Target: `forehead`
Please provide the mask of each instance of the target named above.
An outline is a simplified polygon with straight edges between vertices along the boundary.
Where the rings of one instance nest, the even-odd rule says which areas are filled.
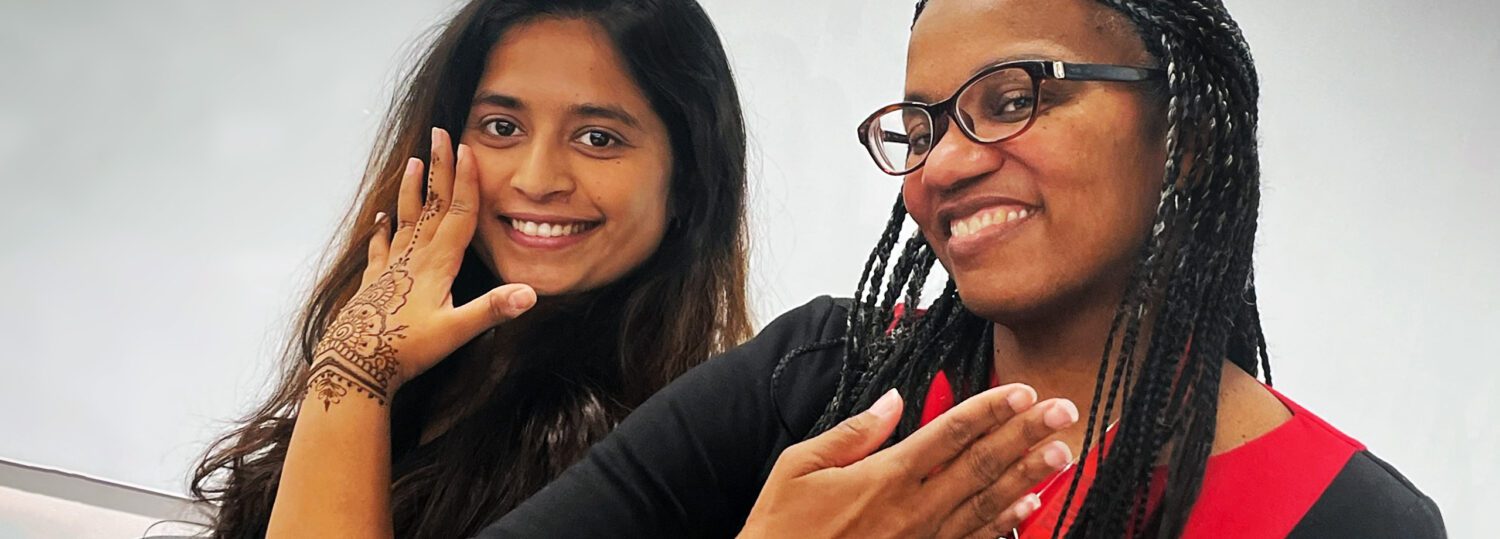
[[[569,105],[577,103],[613,103],[633,107],[646,105],[646,99],[627,70],[623,59],[610,38],[598,24],[584,19],[543,18],[520,24],[508,30],[491,50],[479,85],[481,90],[519,97],[531,105]]]
[[[907,58],[907,93],[927,101],[945,98],[977,70],[998,62],[1022,59],[1042,59],[1097,63],[1138,64],[1145,58],[1145,49],[1122,16],[1092,0],[931,0],[913,28]]]

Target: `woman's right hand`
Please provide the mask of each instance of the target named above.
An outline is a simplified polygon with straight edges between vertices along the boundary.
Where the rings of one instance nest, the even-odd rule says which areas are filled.
[[[1035,495],[1026,494],[1035,485],[1073,460],[1065,442],[1038,443],[1077,421],[1077,408],[1064,398],[1036,403],[1035,391],[1025,385],[1013,384],[990,389],[965,401],[895,445],[873,454],[892,433],[901,415],[902,401],[893,389],[868,409],[818,436],[788,448],[780,455],[747,521],[740,537],[1003,537],[1040,505]]]
[[[322,402],[325,410],[338,403],[353,389],[385,404],[399,385],[425,371],[487,329],[519,316],[537,302],[534,290],[523,284],[505,284],[462,306],[454,307],[450,289],[476,228],[479,200],[477,171],[470,148],[460,144],[456,160],[448,133],[434,128],[426,200],[422,196],[422,162],[414,157],[408,160],[398,194],[398,225],[393,238],[383,213],[376,218],[376,231],[369,241],[368,260],[359,293],[344,306],[315,349],[308,391]]]

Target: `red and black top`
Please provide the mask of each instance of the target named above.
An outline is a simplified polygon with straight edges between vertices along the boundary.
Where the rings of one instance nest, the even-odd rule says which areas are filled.
[[[1361,486],[1386,474],[1400,479],[1399,474],[1368,453],[1363,444],[1341,432],[1275,390],[1267,387],[1293,414],[1288,421],[1261,436],[1228,451],[1209,457],[1200,494],[1182,536],[1188,538],[1247,539],[1269,537],[1339,537],[1337,523],[1344,518],[1355,518],[1364,504],[1357,499],[1369,493]],[[1038,494],[1044,504],[1016,529],[1020,538],[1050,537],[1077,468],[1070,468],[1042,482],[1033,492]],[[955,405],[953,392],[945,373],[937,373],[923,407],[921,424],[925,425]],[[1086,467],[1080,486],[1080,493],[1091,485],[1096,468]],[[1107,451],[1113,431],[1105,436],[1103,451]],[[1414,488],[1402,478],[1403,486],[1415,492]],[[1356,502],[1353,507],[1340,507],[1352,501]]]
[[[731,537],[739,531],[781,450],[804,439],[832,394],[840,368],[848,303],[823,297],[781,316],[750,342],[689,372],[642,405],[581,461],[532,498],[481,533],[480,537]],[[1361,445],[1279,394],[1294,417],[1267,434],[1209,460],[1201,493],[1186,528],[1185,537],[1314,537],[1413,538],[1446,537],[1437,506],[1392,467],[1372,455]],[[1062,497],[1053,495],[1020,532],[1023,538],[1050,537]],[[935,389],[924,404],[924,415],[931,417],[952,406],[952,392]],[[1054,488],[1066,492],[1066,481],[1057,481]]]

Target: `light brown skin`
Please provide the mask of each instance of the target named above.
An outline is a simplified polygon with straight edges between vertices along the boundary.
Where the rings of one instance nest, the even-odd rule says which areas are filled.
[[[610,41],[595,23],[560,19],[542,19],[513,28],[493,50],[475,96],[508,95],[526,106],[522,109],[475,102],[469,124],[455,153],[447,133],[434,129],[430,167],[413,158],[403,175],[397,216],[398,228],[392,237],[384,221],[368,224],[378,230],[370,241],[362,290],[391,290],[385,295],[360,293],[338,316],[357,332],[379,333],[336,346],[340,333],[331,331],[319,350],[346,351],[325,356],[348,370],[328,367],[329,372],[360,372],[360,365],[344,358],[389,345],[378,359],[394,366],[391,378],[380,390],[387,396],[483,332],[514,319],[537,304],[537,294],[564,294],[592,290],[621,278],[655,252],[666,229],[671,152],[665,128],[631,78]],[[379,399],[361,397],[352,390],[340,395],[338,383],[312,385],[298,416],[270,521],[268,537],[391,537],[390,408]],[[506,212],[584,218],[598,224],[582,242],[557,250],[528,248],[513,241],[499,216]],[[484,252],[486,264],[510,282],[464,305],[455,306],[450,290],[467,246]],[[629,114],[636,126],[610,118],[576,114],[580,104],[599,105]],[[506,118],[523,130],[491,130],[495,118]],[[427,427],[423,438],[433,437],[444,425]],[[424,202],[421,194],[424,180],[430,193]],[[612,136],[629,142],[617,146]]]
[[[528,283],[544,296],[597,289],[639,265],[656,250],[666,230],[669,181],[672,174],[672,155],[667,129],[624,68],[624,62],[600,27],[581,20],[541,19],[509,33],[492,50],[489,65],[506,67],[485,70],[461,141],[473,148],[478,166],[481,198],[476,245],[489,267],[508,282]],[[529,248],[509,239],[505,215],[543,214],[601,222],[581,243],[558,251]],[[630,121],[574,109],[585,103],[625,114]],[[506,106],[485,101],[494,95],[513,98],[518,106]]]
[[[996,144],[976,144],[951,127],[920,169],[904,178],[903,195],[909,212],[956,284],[967,309],[994,323],[995,368],[1002,384],[1023,384],[1056,401],[1090,402],[1110,321],[1124,294],[1136,253],[1152,223],[1166,160],[1163,105],[1136,87],[1119,83],[1045,81],[1036,123],[1022,136]],[[862,460],[895,425],[870,418],[868,412],[849,421],[864,426],[863,444],[835,444],[852,429],[841,428],[789,449],[772,473],[747,527],[747,536],[791,532],[803,535],[996,537],[1023,519],[1029,500],[1021,497],[1036,481],[1014,480],[1038,469],[1024,465],[1021,449],[1063,443],[1071,457],[1080,451],[1085,425],[1072,421],[1022,436],[1004,420],[991,437],[1012,431],[1007,450],[983,450],[984,444],[930,445],[923,450],[1012,466],[987,492],[994,500],[970,497],[968,514],[913,503],[911,497],[871,500],[856,487],[900,490],[904,484],[884,479],[915,473],[911,460],[889,456],[909,453],[927,431],[948,429],[943,417],[899,444]],[[1090,0],[932,0],[912,31],[907,62],[907,99],[929,103],[945,99],[980,68],[1016,58],[1150,66],[1143,44],[1121,16]],[[1267,432],[1291,418],[1285,407],[1250,375],[1225,362],[1214,453],[1225,452]],[[984,197],[1005,197],[1008,210],[1039,212],[1008,229],[963,239],[949,233],[953,209]],[[789,487],[821,474],[821,485],[799,490]],[[858,466],[875,470],[862,477],[837,474]],[[800,504],[821,508],[816,512],[795,510]],[[906,516],[891,523],[892,513]]]

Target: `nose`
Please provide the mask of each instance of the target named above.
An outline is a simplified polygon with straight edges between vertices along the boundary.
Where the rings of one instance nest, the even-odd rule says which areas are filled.
[[[976,143],[963,133],[953,119],[949,118],[946,133],[931,150],[923,166],[912,174],[920,175],[921,184],[930,188],[942,190],[948,190],[960,187],[970,181],[984,176],[1000,168],[1005,161],[1004,155],[997,144]]]
[[[510,181],[511,188],[531,200],[542,203],[565,199],[576,189],[576,183],[563,153],[549,144],[534,144],[524,156],[523,161],[516,169]]]

